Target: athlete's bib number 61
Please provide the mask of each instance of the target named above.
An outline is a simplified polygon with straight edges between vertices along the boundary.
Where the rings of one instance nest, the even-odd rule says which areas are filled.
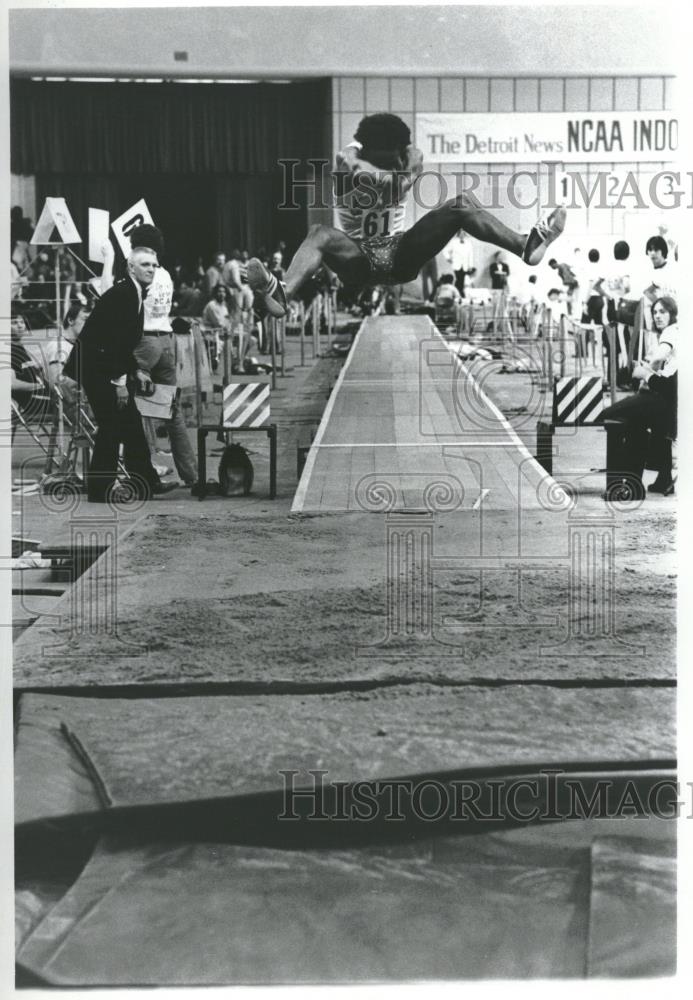
[[[388,211],[383,213],[376,211],[372,211],[365,214],[363,218],[362,229],[363,237],[368,239],[378,236],[390,236],[389,225],[390,219]]]

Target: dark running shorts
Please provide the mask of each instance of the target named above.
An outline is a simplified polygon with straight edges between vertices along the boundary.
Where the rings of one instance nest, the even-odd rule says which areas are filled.
[[[405,275],[395,270],[395,257],[404,233],[399,233],[392,236],[378,237],[363,241],[356,241],[361,251],[368,261],[371,269],[371,279],[374,284],[390,285],[404,283],[415,279],[417,273]]]

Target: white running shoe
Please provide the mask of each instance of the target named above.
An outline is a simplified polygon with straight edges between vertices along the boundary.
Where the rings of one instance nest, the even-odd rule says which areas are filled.
[[[269,315],[278,318],[284,317],[288,310],[286,297],[283,285],[277,278],[268,271],[259,259],[253,257],[248,263],[247,268],[248,284],[255,294],[260,297]]]
[[[542,259],[548,246],[561,235],[565,227],[567,213],[565,207],[558,207],[553,212],[539,220],[531,230],[528,236],[522,255],[522,259],[531,266],[536,266]]]

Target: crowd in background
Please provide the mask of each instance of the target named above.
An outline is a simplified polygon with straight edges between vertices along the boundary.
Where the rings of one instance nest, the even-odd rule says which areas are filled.
[[[671,382],[646,365],[668,345],[665,374],[676,374],[674,347],[678,289],[678,249],[664,225],[639,248],[619,238],[607,254],[592,246],[585,253],[579,246],[561,260],[553,257],[529,274],[522,264],[510,263],[503,252],[496,252],[485,274],[476,272],[473,244],[461,230],[443,251],[443,273],[438,277],[435,259],[421,276],[423,298],[438,311],[460,317],[463,304],[484,295],[497,304],[504,296],[518,304],[525,327],[535,336],[542,336],[547,324],[559,326],[564,317],[573,330],[586,328],[594,343],[599,335],[609,371],[610,343],[616,345],[618,387],[630,390],[634,371],[647,375],[655,392],[670,393]],[[16,205],[11,214],[13,397],[26,404],[30,396],[39,396],[40,384],[53,384],[94,305],[116,277],[112,244],[104,252],[103,275],[94,275],[68,247],[32,247],[32,223]],[[212,370],[218,369],[224,340],[231,344],[232,371],[243,371],[247,356],[256,370],[261,370],[255,353],[269,353],[267,324],[254,311],[253,293],[248,283],[247,266],[252,254],[246,249],[218,250],[206,263],[201,256],[193,268],[175,260],[168,272],[160,258],[158,267],[170,283],[166,309],[168,317],[198,320],[204,334]],[[334,275],[322,269],[301,291],[306,307],[318,292],[338,292],[341,307],[363,313],[370,312],[384,295],[386,312],[399,312],[402,288],[353,290],[340,286]],[[62,357],[45,357],[46,372],[38,373],[20,342],[32,327],[53,327],[56,315],[56,293],[60,299]],[[282,282],[287,265],[285,244],[280,240],[272,251],[262,246],[256,254],[272,275]],[[661,434],[659,452],[667,455],[658,484],[671,491],[671,433]],[[645,405],[641,402],[633,409],[624,409],[629,420],[639,420]],[[192,460],[189,455],[183,482],[193,484]],[[671,399],[661,405],[671,426]],[[610,342],[606,332],[610,326],[617,338]],[[662,341],[662,329],[669,328],[668,341]],[[657,312],[667,312],[664,328]],[[153,454],[157,449],[155,438],[149,437]]]

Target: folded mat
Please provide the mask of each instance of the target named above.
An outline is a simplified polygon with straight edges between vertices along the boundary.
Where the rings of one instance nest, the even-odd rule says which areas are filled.
[[[386,846],[335,850],[291,851],[213,844],[146,845],[105,837],[79,880],[26,941],[18,956],[19,966],[48,983],[66,986],[104,986],[338,982],[466,978],[581,977],[593,971],[588,963],[595,933],[591,900],[592,846],[598,832],[617,834],[617,854],[643,852],[670,867],[674,824],[661,821],[594,820],[469,837],[444,837]],[[675,940],[669,923],[637,970],[645,976],[671,967]],[[651,938],[662,907],[648,908],[649,896],[632,924],[629,948]],[[599,875],[600,904],[623,891],[621,881],[608,887]],[[608,921],[597,930],[606,949],[613,936]],[[647,844],[622,835],[633,829],[652,837]],[[599,839],[600,871],[605,860],[603,836]],[[615,931],[617,947],[626,924]]]
[[[645,839],[597,838],[592,847],[592,881],[588,967],[588,975],[596,977],[633,977],[674,975],[676,971],[676,860],[674,843],[651,843]]]
[[[21,697],[15,767],[17,824],[98,811],[105,806],[145,806],[265,793],[280,795],[285,784],[281,771],[292,770],[295,784],[311,783],[310,770],[327,770],[325,782],[373,780],[487,767],[510,768],[535,762],[568,761],[645,761],[674,756],[675,691],[669,689],[567,690],[548,687],[450,688],[416,684],[358,693],[145,699],[106,699],[27,694]]]

